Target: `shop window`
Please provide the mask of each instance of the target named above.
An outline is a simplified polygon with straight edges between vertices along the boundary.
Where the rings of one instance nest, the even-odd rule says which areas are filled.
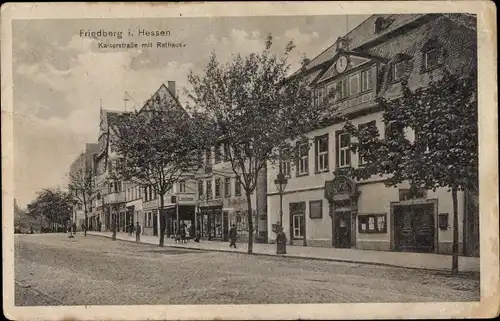
[[[310,201],[309,204],[309,217],[312,219],[319,219],[323,217],[322,210],[322,200],[316,200],[314,201]]]
[[[387,233],[387,224],[386,220],[387,216],[386,214],[358,214],[358,229],[359,233]]]

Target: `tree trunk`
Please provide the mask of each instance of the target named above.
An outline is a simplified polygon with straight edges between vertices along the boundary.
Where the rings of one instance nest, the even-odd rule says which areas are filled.
[[[252,213],[251,194],[247,192],[246,191],[247,205],[247,209],[248,229],[248,254],[252,254],[253,252],[253,224]]]
[[[159,227],[160,231],[159,235],[160,237],[159,242],[159,246],[162,247],[164,246],[164,240],[165,232],[166,220],[164,210],[163,211],[164,205],[164,196],[165,194],[161,195],[160,196],[160,206],[159,210],[160,222]]]
[[[112,212],[112,240],[116,240],[117,230],[116,213],[114,212]]]
[[[458,267],[459,251],[458,236],[459,232],[458,227],[458,212],[457,205],[458,207],[457,194],[457,189],[452,187],[453,216],[453,234],[452,257],[452,274],[457,274],[458,272]]]
[[[88,215],[86,209],[85,211],[85,215],[84,230],[84,236],[87,236],[88,219]]]

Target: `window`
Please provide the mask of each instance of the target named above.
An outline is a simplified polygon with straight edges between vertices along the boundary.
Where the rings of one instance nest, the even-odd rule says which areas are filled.
[[[147,213],[148,217],[147,221],[148,223],[148,227],[151,227],[153,225],[152,222],[152,213],[150,212]]]
[[[324,88],[320,88],[319,90],[318,88],[318,103],[321,104],[323,103],[324,97]]]
[[[179,192],[181,193],[185,193],[186,191],[186,182],[184,181],[180,181],[179,184]]]
[[[436,49],[432,49],[424,53],[424,67],[425,69],[429,69],[433,67],[438,65],[438,52]]]
[[[341,99],[346,97],[347,96],[346,87],[346,80],[344,79],[342,79],[338,81],[337,88],[337,93],[338,99]]]
[[[313,201],[310,201],[309,204],[309,216],[311,219],[315,219],[322,218],[322,200],[317,200]]]
[[[425,199],[427,196],[427,191],[419,188],[410,188],[408,189],[399,189],[399,200],[402,201],[414,199]]]
[[[359,233],[387,233],[386,214],[358,214],[358,229]]]
[[[404,60],[393,65],[393,80],[395,81],[399,80],[403,78],[405,74],[405,64]]]
[[[358,127],[359,130],[365,130],[370,127],[375,127],[376,129],[376,122],[375,120],[367,123],[361,124]],[[358,158],[358,165],[366,165],[367,163],[362,152],[360,150],[358,153],[359,160]]]
[[[206,198],[210,200],[213,196],[212,191],[212,181],[210,180],[206,180]]]
[[[366,70],[361,73],[362,85],[362,91],[366,91],[372,89],[372,71],[373,70],[369,69],[367,70]]]
[[[348,134],[347,133],[337,132],[336,135],[336,166],[338,167],[342,167],[349,166],[350,164],[350,138]]]
[[[315,163],[316,172],[321,172],[328,171],[328,134],[321,136],[315,138],[315,149],[316,165]]]
[[[206,149],[205,156],[205,162],[206,166],[209,166],[211,163],[211,151],[209,148],[207,151]]]
[[[223,157],[224,161],[229,161],[230,159],[230,148],[228,144],[226,143],[224,143],[223,146],[224,151],[224,155]]]
[[[216,163],[220,163],[221,161],[221,146],[222,145],[218,144],[215,146],[214,155],[214,162]]]
[[[235,196],[241,196],[241,182],[239,177],[236,177],[235,182]]]
[[[359,73],[356,73],[356,74],[349,76],[349,95],[353,95],[359,93],[360,91],[359,80]]]
[[[217,199],[221,197],[221,182],[220,178],[216,178],[215,181],[215,198]]]
[[[145,201],[148,201],[148,188],[146,187],[144,187],[144,195]]]
[[[149,188],[149,200],[152,200],[153,198],[152,187],[151,186],[147,187]]]
[[[204,181],[200,180],[198,182],[198,194],[200,198],[204,193],[204,189],[203,182]]]
[[[298,145],[298,155],[299,153],[298,166],[297,175],[307,175],[308,173],[308,166],[309,168],[308,161],[308,144],[306,143],[301,143],[299,144]]]
[[[227,177],[226,176],[224,183],[225,198],[226,197],[230,197],[231,195],[231,178]]]

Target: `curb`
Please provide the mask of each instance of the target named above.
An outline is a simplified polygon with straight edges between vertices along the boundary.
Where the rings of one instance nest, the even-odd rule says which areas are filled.
[[[450,269],[437,269],[421,267],[410,267],[392,264],[388,263],[367,261],[342,259],[332,258],[310,257],[287,254],[281,255],[265,253],[255,253],[249,254],[246,252],[222,250],[220,249],[206,249],[175,245],[164,244],[164,247],[187,249],[199,251],[231,253],[272,257],[276,257],[296,259],[309,260],[322,261],[369,265],[382,266],[405,269],[429,271],[432,272],[450,272]],[[457,276],[466,275],[479,275],[480,272],[476,271],[459,271]],[[136,242],[132,240],[126,240],[118,238],[116,240],[138,244],[153,245],[155,244],[141,242]],[[86,236],[94,236],[107,238],[111,239],[111,236],[90,234]]]

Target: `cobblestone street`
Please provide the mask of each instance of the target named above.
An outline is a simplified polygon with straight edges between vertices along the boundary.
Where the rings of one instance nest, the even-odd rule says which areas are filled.
[[[321,303],[475,301],[479,300],[479,275],[448,276],[446,272],[435,272],[378,266],[240,254],[178,249],[112,240],[100,237],[78,235],[72,242],[66,234],[42,234],[38,235],[16,235],[15,256],[16,305],[119,305],[142,304],[251,304],[274,303]]]

